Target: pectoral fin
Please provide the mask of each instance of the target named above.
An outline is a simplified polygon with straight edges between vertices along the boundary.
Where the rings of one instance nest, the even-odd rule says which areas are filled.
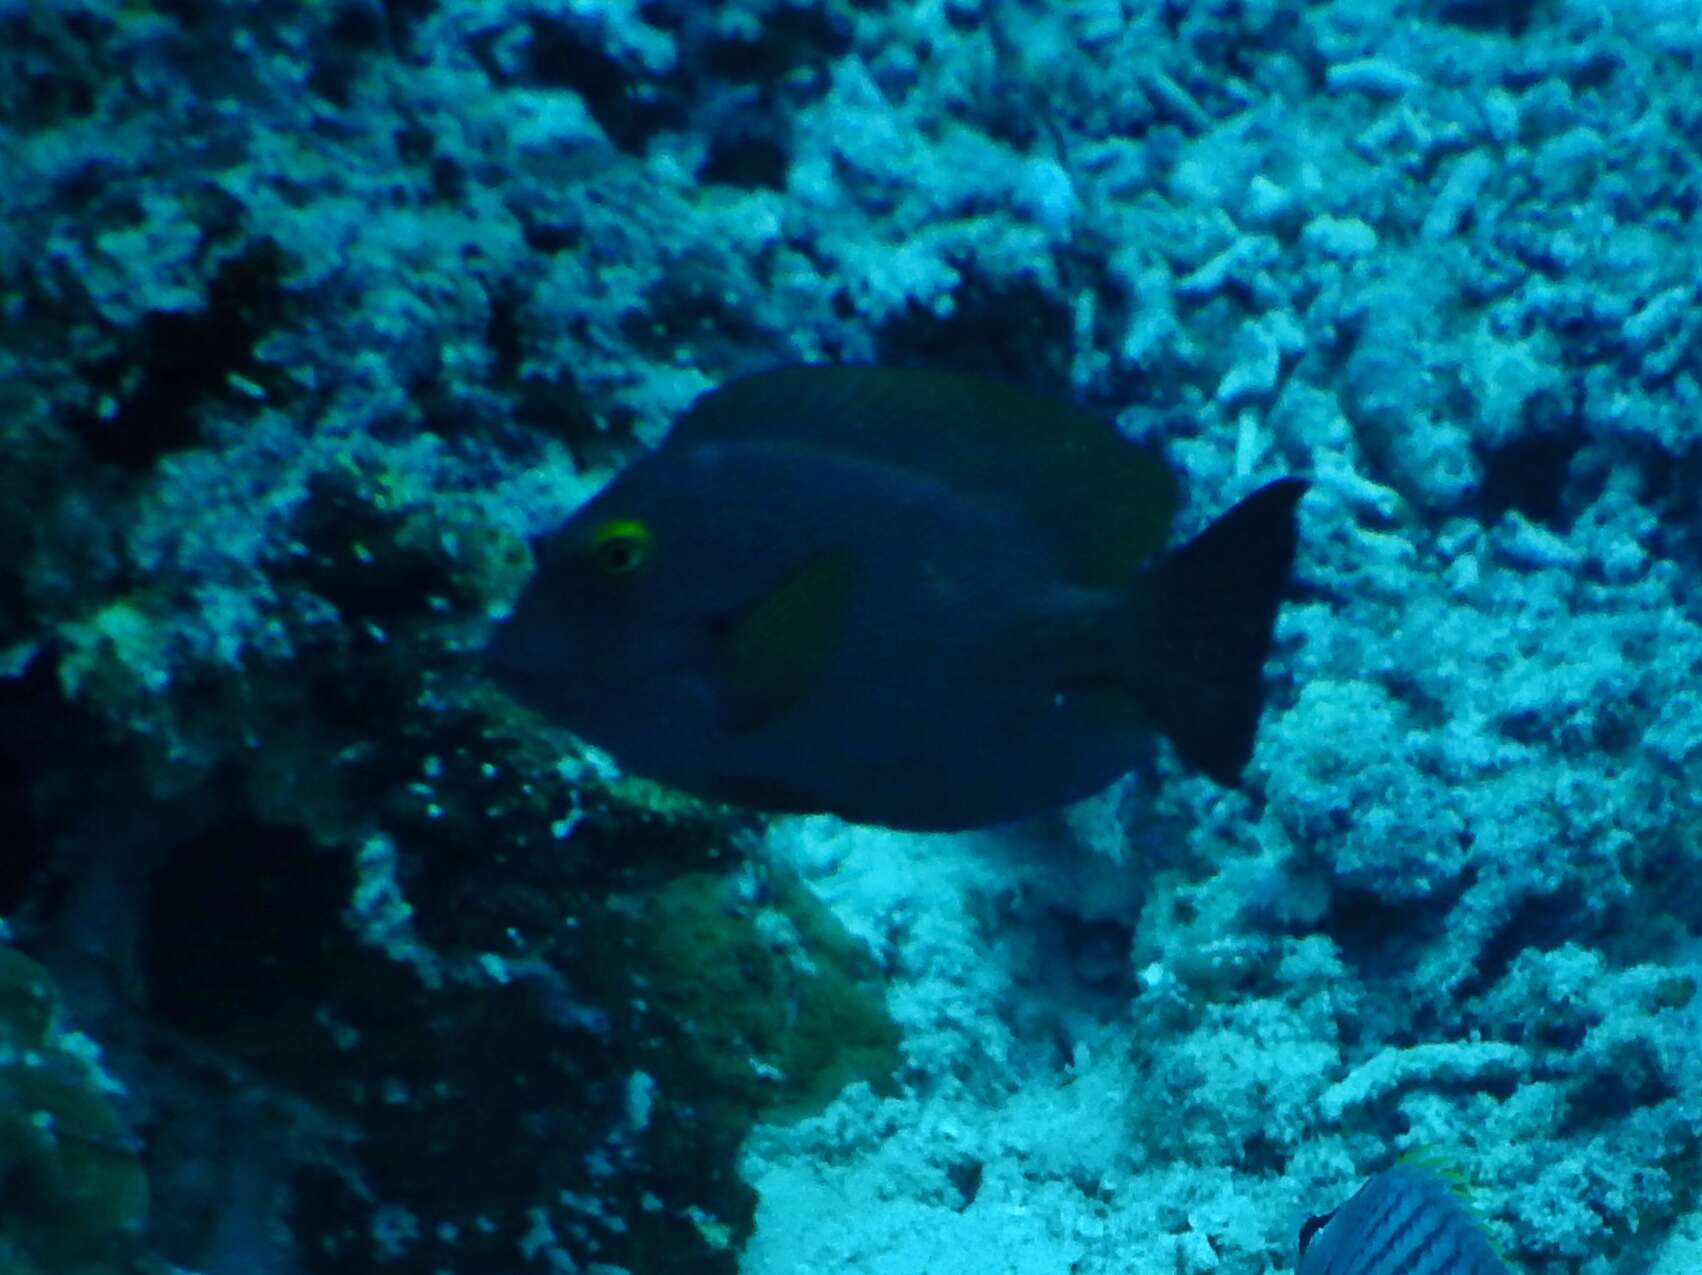
[[[716,625],[718,667],[723,695],[723,726],[734,733],[752,732],[789,710],[818,682],[827,661],[844,634],[853,584],[854,564],[849,550],[837,549],[812,554],[766,592]]]

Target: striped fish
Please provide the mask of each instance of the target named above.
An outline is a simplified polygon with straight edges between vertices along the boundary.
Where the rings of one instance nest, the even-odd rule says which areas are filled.
[[[1353,1196],[1332,1212],[1308,1219],[1301,1229],[1296,1275],[1510,1275],[1457,1187],[1445,1175],[1421,1162],[1402,1162],[1366,1182]]]

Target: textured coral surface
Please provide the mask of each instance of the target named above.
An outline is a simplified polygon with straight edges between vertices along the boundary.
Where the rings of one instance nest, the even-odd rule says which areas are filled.
[[[1702,502],[1701,20],[1686,0],[1222,0],[326,0],[0,0],[0,939],[0,1271],[417,1272],[1244,1274],[1293,1268],[1296,1227],[1407,1149],[1447,1148],[1501,1252],[1528,1275],[1684,1275],[1702,1267]],[[1179,535],[1280,473],[1313,479],[1255,758],[1238,792],[1183,774],[1163,748],[1111,793],[1017,830],[933,838],[703,808],[625,775],[486,687],[476,651],[531,569],[529,546],[705,388],[744,370],[830,358],[935,365],[992,374],[1083,403],[1168,455],[1188,493]]]

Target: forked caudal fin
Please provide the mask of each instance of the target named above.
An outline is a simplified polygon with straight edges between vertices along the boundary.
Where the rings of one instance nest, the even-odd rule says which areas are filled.
[[[1272,482],[1242,500],[1192,540],[1154,566],[1140,581],[1141,611],[1147,622],[1141,662],[1143,672],[1142,701],[1157,726],[1173,741],[1184,763],[1226,786],[1234,786],[1251,754],[1262,701],[1262,670],[1269,651],[1276,611],[1289,577],[1297,542],[1295,507],[1308,486],[1304,480],[1289,478]]]

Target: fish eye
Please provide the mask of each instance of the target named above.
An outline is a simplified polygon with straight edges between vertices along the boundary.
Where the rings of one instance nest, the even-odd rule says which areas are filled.
[[[604,523],[594,532],[591,542],[591,555],[594,566],[604,577],[615,578],[632,576],[648,565],[653,558],[654,542],[649,530],[641,521],[625,518],[615,518]]]

